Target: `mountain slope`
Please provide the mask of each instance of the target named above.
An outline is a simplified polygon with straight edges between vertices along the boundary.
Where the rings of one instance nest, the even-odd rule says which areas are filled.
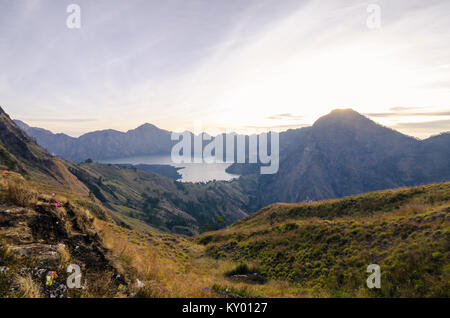
[[[206,233],[197,238],[198,242],[206,245],[209,256],[219,259],[253,264],[260,268],[259,273],[274,279],[286,280],[297,286],[322,296],[349,297],[377,297],[449,297],[450,285],[450,183],[439,184],[371,193],[334,200],[312,203],[288,204],[275,204],[267,207],[228,228],[216,232]],[[378,264],[381,268],[381,289],[369,290],[366,286],[366,268],[371,264]]]
[[[74,192],[87,194],[88,190],[78,179],[69,172],[62,161],[52,156],[39,146],[39,145],[20,129],[0,107],[0,166],[7,169],[19,172],[28,178],[36,181],[38,180],[50,184],[57,185]]]
[[[35,183],[25,180],[21,175],[11,172],[0,176],[0,265],[3,269],[0,273],[0,297],[81,297],[110,297],[118,295],[118,287],[124,280],[117,278],[118,270],[104,245],[94,224],[95,217],[86,209],[60,195],[54,195],[40,191]],[[83,289],[67,289],[66,280],[69,275],[66,270],[69,264],[77,264],[83,272]],[[35,286],[44,286],[45,277],[50,270],[58,273],[53,285],[40,288]]]
[[[62,133],[55,134],[48,130],[41,128],[31,127],[19,120],[13,120],[20,128],[30,136],[42,147],[53,154],[64,153],[68,151],[74,147],[76,140],[77,139]],[[67,159],[63,156],[60,157]]]

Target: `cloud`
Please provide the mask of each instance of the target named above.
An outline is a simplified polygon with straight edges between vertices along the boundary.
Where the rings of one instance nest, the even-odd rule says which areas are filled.
[[[413,117],[418,116],[422,117],[426,116],[429,117],[434,116],[432,117],[450,116],[450,111],[446,111],[442,112],[393,112],[373,113],[365,113],[364,115],[368,116],[369,117]]]
[[[404,107],[400,106],[398,107],[392,107],[388,110],[393,111],[409,111],[423,109],[425,108],[421,107]]]
[[[24,118],[21,120],[29,122],[61,122],[72,123],[76,123],[91,122],[99,120],[95,118]]]
[[[282,114],[278,114],[269,116],[267,119],[272,120],[302,120],[303,118],[303,116],[297,115],[295,115],[291,113],[284,113]]]
[[[434,87],[446,87],[450,82],[450,42],[446,40],[450,32],[449,1],[400,0],[396,1],[378,0],[382,10],[382,27],[378,30],[366,29],[367,1],[348,0],[312,1],[303,0],[213,1],[147,1],[79,0],[82,10],[82,29],[70,31],[65,25],[65,1],[55,5],[52,0],[36,1],[19,6],[14,0],[2,3],[5,14],[0,21],[0,91],[3,103],[11,106],[11,116],[49,123],[44,128],[79,132],[111,128],[125,131],[147,121],[170,130],[189,126],[195,120],[203,120],[210,127],[283,127],[274,124],[311,123],[338,105],[347,105],[362,113],[369,113],[391,127],[391,117],[431,116],[419,112],[431,112],[427,105],[434,105],[433,113],[447,113],[450,90],[426,88],[428,82]],[[390,105],[414,105],[423,107],[396,107],[389,109]],[[38,119],[47,114],[55,118]],[[3,6],[8,3],[16,10]]]
[[[412,129],[410,128],[419,129],[430,129],[442,131],[450,131],[450,119],[446,120],[439,120],[423,122],[411,122],[399,123],[395,125],[392,126],[392,128],[397,129]]]
[[[434,81],[420,85],[420,87],[424,88],[435,89],[445,89],[450,90],[450,80],[437,80],[435,81]]]
[[[308,127],[312,125],[302,124],[298,124],[296,125],[283,125],[263,126],[256,126],[248,125],[243,127],[247,129],[264,130],[270,131],[273,130],[279,130],[279,131],[283,130],[292,129],[296,129],[306,127]]]

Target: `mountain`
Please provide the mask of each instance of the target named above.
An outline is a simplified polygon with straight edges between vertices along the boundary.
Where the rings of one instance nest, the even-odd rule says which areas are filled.
[[[273,204],[223,230],[203,234],[195,239],[206,247],[207,255],[218,260],[238,262],[242,265],[234,270],[248,278],[255,273],[273,280],[286,281],[303,291],[304,295],[314,295],[318,297],[450,297],[450,275],[448,268],[450,257],[449,240],[450,218],[450,183],[431,185],[376,192],[321,202],[293,204]],[[381,288],[370,290],[365,286],[369,274],[365,271],[370,264],[380,265],[381,274]]]
[[[73,175],[68,170],[62,161],[52,156],[46,151],[40,147],[37,143],[20,129],[0,107],[0,168],[19,172],[28,178],[34,180],[38,180],[53,185],[61,186],[63,188],[78,193],[88,193],[87,188]]]
[[[80,164],[64,161],[51,156],[27,135],[0,108],[0,167],[5,170],[0,175],[0,297],[296,297],[449,297],[449,241],[450,183],[445,183],[377,192],[313,203],[275,204],[263,208],[251,216],[247,215],[249,199],[242,187],[260,190],[264,184],[251,173],[234,182],[210,182],[206,184],[184,184],[154,173],[130,167],[89,162]],[[360,152],[359,140],[379,131],[379,125],[371,126],[356,114],[349,113],[353,125],[341,125],[341,119],[326,118],[324,126],[288,132],[284,137],[284,146],[316,143],[318,149],[343,146],[333,139],[336,134],[355,140],[348,151]],[[408,174],[436,178],[448,168],[442,161],[448,148],[446,135],[435,136],[422,143],[392,131],[382,131],[385,135],[373,139],[375,149],[385,151],[390,157],[397,158],[398,151],[383,148],[382,139],[389,137],[388,146],[401,145],[405,153],[416,147],[427,152],[402,164],[406,165],[419,159],[433,162],[434,166]],[[381,289],[370,290],[366,287],[367,267],[377,263],[381,269]],[[82,277],[80,289],[70,289],[66,284],[70,274],[67,269],[70,264],[79,264]],[[234,222],[230,227],[190,238],[162,231],[191,235],[206,230],[215,230]],[[56,273],[52,287],[46,284],[48,272]],[[372,156],[366,155],[369,159],[362,166],[378,166]],[[289,151],[283,151],[283,160],[289,160]],[[320,128],[320,137],[311,132]],[[393,181],[399,172],[394,170]]]
[[[273,175],[259,175],[256,169],[247,168],[240,182],[247,194],[251,195],[253,210],[275,202],[289,202],[312,201],[335,198],[377,190],[416,185],[450,180],[450,133],[445,133],[422,141],[402,134],[394,130],[379,125],[369,119],[350,109],[334,111],[316,121],[313,126],[283,133],[280,137],[280,167],[278,173]],[[237,166],[230,169],[239,169]]]
[[[92,132],[88,133],[76,138],[63,134],[55,134],[47,130],[40,128],[31,127],[19,120],[15,120],[16,124],[20,126],[23,130],[37,141],[37,143],[53,154],[61,158],[75,162],[85,161],[86,159],[101,160],[127,157],[132,156],[163,154],[169,154],[172,148],[171,133],[165,130],[160,129],[153,125],[147,123],[135,129],[124,132],[117,131],[112,129]]]
[[[172,148],[178,141],[172,141],[171,136],[172,132],[160,129],[151,124],[147,123],[125,133],[112,129],[90,132],[76,138],[61,133],[55,134],[48,130],[42,128],[32,127],[19,120],[14,120],[16,124],[20,127],[40,145],[55,156],[74,162],[83,162],[90,158],[94,161],[99,161],[136,156],[170,155]],[[216,138],[206,133],[195,135],[193,133],[186,131],[191,140],[191,153],[194,153],[195,145],[199,140],[204,139],[199,142],[203,145],[203,149]],[[226,142],[227,138],[233,138],[236,146],[238,134],[234,133],[218,135],[223,138],[223,153],[226,154]],[[245,138],[245,155],[248,159],[249,147],[249,136],[239,135]],[[235,149],[234,154],[235,161],[237,157],[237,152]],[[148,166],[142,168],[155,170]]]

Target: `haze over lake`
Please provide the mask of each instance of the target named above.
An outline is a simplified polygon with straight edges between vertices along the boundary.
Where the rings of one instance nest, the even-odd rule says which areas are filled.
[[[215,180],[220,181],[229,181],[238,178],[240,175],[231,174],[224,171],[232,164],[228,163],[214,163],[208,164],[204,162],[202,163],[184,163],[178,164],[173,162],[170,155],[154,155],[150,156],[137,156],[113,159],[101,161],[102,163],[121,164],[131,164],[135,165],[139,164],[158,165],[169,165],[182,169],[178,170],[182,177],[177,181],[186,182],[206,182]]]

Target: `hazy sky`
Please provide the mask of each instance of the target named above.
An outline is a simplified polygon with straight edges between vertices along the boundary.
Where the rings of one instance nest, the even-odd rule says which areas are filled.
[[[126,131],[147,122],[169,130],[192,129],[195,120],[201,120],[205,129],[213,133],[213,128],[252,132],[262,129],[283,129],[308,125],[334,108],[353,108],[378,122],[414,136],[423,137],[450,130],[450,1],[413,0],[360,1],[344,0],[141,0],[0,0],[0,103],[11,116],[32,125],[77,136],[88,131],[110,128]],[[81,6],[81,29],[69,29],[66,24],[68,5],[73,3]],[[381,27],[376,29],[367,27],[368,4],[377,3],[381,9]]]

